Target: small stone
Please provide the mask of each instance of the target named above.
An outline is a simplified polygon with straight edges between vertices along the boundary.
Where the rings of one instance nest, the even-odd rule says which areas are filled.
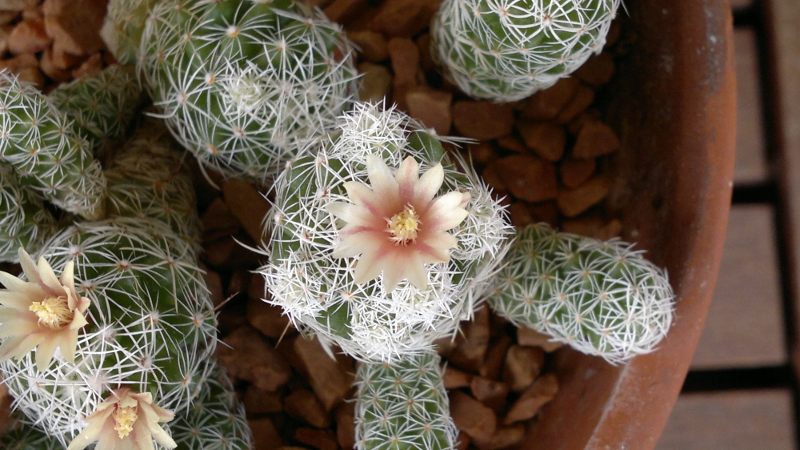
[[[558,193],[557,202],[560,211],[567,217],[573,217],[582,213],[605,198],[612,186],[612,180],[606,176],[602,175],[597,175],[578,187],[571,189],[563,190]]]
[[[367,0],[334,0],[331,4],[324,8],[324,12],[329,19],[333,22],[340,23],[344,23],[350,20],[359,12],[367,6]]]
[[[480,369],[489,345],[490,335],[489,312],[487,307],[483,307],[474,312],[473,320],[462,323],[461,333],[465,338],[456,348],[449,357],[450,361],[455,364],[464,369],[476,372]]]
[[[581,82],[577,79],[572,77],[566,77],[558,80],[556,84],[547,89],[540,91],[536,93],[524,102],[520,115],[524,119],[539,121],[554,119],[564,107],[568,104],[570,100],[575,94]]]
[[[572,75],[591,86],[597,87],[607,83],[610,81],[615,71],[615,67],[612,55],[608,52],[603,52],[598,55],[593,55],[579,68]]]
[[[287,396],[284,400],[284,408],[287,413],[296,419],[301,420],[317,428],[326,428],[330,426],[330,420],[329,415],[324,409],[316,395],[308,389],[299,389]]]
[[[616,134],[611,127],[600,121],[589,121],[582,126],[578,134],[577,139],[572,151],[572,157],[588,159],[593,158],[611,153],[617,150],[620,146],[620,142]]]
[[[372,31],[351,31],[346,34],[359,49],[359,54],[363,60],[374,62],[378,62],[386,60],[389,56],[388,47],[388,42],[383,34]]]
[[[483,362],[479,370],[479,374],[486,379],[495,380],[500,379],[503,365],[506,354],[509,348],[513,343],[512,338],[505,333],[501,333],[491,342]]]
[[[498,426],[493,436],[487,440],[476,440],[472,443],[480,450],[496,450],[508,448],[522,441],[525,436],[525,426],[519,422],[518,424]]]
[[[522,141],[518,138],[512,135],[507,135],[501,137],[497,139],[497,144],[504,149],[509,150],[516,153],[528,153],[528,149]]]
[[[26,67],[20,69],[16,72],[18,80],[32,84],[35,87],[40,90],[44,89],[45,80],[44,76],[38,67]]]
[[[8,37],[7,43],[9,52],[16,55],[23,54],[34,54],[45,50],[50,46],[52,39],[46,34],[43,20],[40,19],[36,20],[24,20],[15,26]]]
[[[278,340],[290,327],[290,321],[287,315],[284,315],[281,307],[271,305],[259,299],[249,299],[247,305],[247,317],[249,324],[266,336]],[[261,275],[257,275],[262,278]]]
[[[604,241],[617,237],[621,236],[623,227],[621,222],[617,219],[613,219],[599,229],[593,236],[595,238]]]
[[[204,267],[203,277],[210,292],[210,298],[215,307],[220,306],[224,302],[225,298],[220,275],[214,271]]]
[[[455,389],[470,386],[474,375],[463,371],[456,368],[451,365],[447,365],[444,370],[443,375],[443,381],[445,389]]]
[[[485,141],[483,141],[473,144],[469,144],[467,147],[470,155],[473,162],[479,164],[488,164],[491,160],[495,159],[495,154],[491,144]]]
[[[511,194],[518,199],[533,203],[556,198],[558,194],[558,184],[556,170],[553,164],[533,155],[512,155],[496,161],[496,171],[502,178]]]
[[[508,187],[501,174],[499,171],[498,160],[492,160],[481,173],[481,178],[488,186],[492,188],[495,195],[504,195],[508,193]]]
[[[391,72],[384,66],[367,62],[363,62],[358,65],[358,72],[363,75],[360,79],[359,99],[365,102],[378,103],[385,100],[391,92],[392,80]]]
[[[463,136],[480,140],[495,139],[511,133],[514,123],[513,106],[509,104],[497,104],[486,101],[461,100],[454,103],[452,109],[452,114],[454,126]]]
[[[83,62],[78,68],[73,70],[72,74],[74,78],[80,78],[86,76],[96,76],[101,72],[103,68],[102,54],[96,53],[90,57]]]
[[[506,383],[511,391],[516,392],[521,392],[528,388],[541,373],[544,363],[544,351],[540,348],[515,345],[510,347],[507,353],[503,370],[502,380]]]
[[[260,389],[254,385],[249,385],[244,395],[243,402],[246,411],[248,415],[259,414],[265,414],[281,412],[283,409],[281,398],[281,394],[279,392]]]
[[[431,51],[431,37],[430,33],[424,33],[417,37],[415,41],[420,53],[420,65],[423,71],[428,72],[436,70],[437,66],[433,58]]]
[[[587,159],[570,157],[561,162],[559,169],[562,184],[569,188],[576,188],[588,180],[594,172],[596,167],[596,162],[594,158]]]
[[[257,419],[251,419],[247,421],[253,433],[253,450],[274,450],[282,447],[283,443],[278,432],[270,418],[261,418]]]
[[[221,238],[228,237],[236,233],[243,226],[238,218],[233,214],[225,201],[220,197],[216,197],[207,208],[201,217],[201,222],[203,226],[203,242],[211,242]]]
[[[389,37],[396,37],[411,38],[429,26],[433,16],[438,7],[438,1],[426,0],[386,0],[381,2],[376,15],[369,24],[369,29],[380,32]]]
[[[44,24],[48,35],[61,45],[68,52],[77,55],[90,55],[105,47],[100,35],[99,31],[103,24],[106,14],[107,4],[106,0],[45,0],[42,7],[44,14]]]
[[[470,386],[471,391],[474,397],[484,405],[490,408],[496,412],[501,410],[505,404],[509,391],[509,387],[504,383],[478,376],[472,378]]]
[[[339,449],[336,435],[329,429],[322,430],[307,428],[299,428],[295,431],[294,438],[299,442],[310,446],[320,450],[337,450]]]
[[[559,113],[555,119],[555,123],[564,124],[568,123],[589,107],[594,100],[595,94],[593,89],[583,84],[580,84],[575,93],[564,107]]]
[[[409,115],[418,120],[424,125],[429,128],[433,128],[439,136],[445,136],[449,134],[452,122],[451,112],[452,94],[451,92],[440,91],[425,87],[418,87],[410,89],[406,94],[406,101]]]
[[[27,9],[32,9],[38,4],[39,0],[0,0],[0,10],[5,11],[13,11],[20,12]]]
[[[588,215],[590,216],[579,217],[572,219],[563,221],[561,227],[562,231],[588,237],[593,237],[603,225],[604,221],[603,218],[597,215]]]
[[[467,394],[457,390],[449,392],[451,414],[457,428],[474,439],[489,440],[494,434],[497,424],[497,419],[493,410]]]
[[[247,287],[247,295],[250,300],[255,300],[260,301],[267,298],[269,294],[266,290],[265,285],[265,280],[262,274],[256,273],[252,273]]]
[[[456,443],[453,450],[468,450],[469,446],[472,441],[468,435],[463,432],[459,431],[459,432],[456,438]]]
[[[510,408],[503,421],[504,424],[509,425],[513,423],[533,418],[537,414],[541,407],[552,399],[558,391],[558,382],[555,374],[551,373],[546,373],[537,379],[528,389],[524,391],[520,397]]]
[[[536,221],[528,206],[525,202],[515,201],[507,208],[510,215],[512,225],[518,229],[524,227],[529,224],[535,223]]]
[[[551,337],[547,335],[526,327],[519,327],[517,330],[517,341],[519,345],[523,346],[540,347],[547,353],[553,352],[564,345],[563,343],[553,341]]]
[[[342,449],[351,449],[355,447],[355,402],[344,402],[337,407],[335,411],[336,429],[337,441]]]
[[[330,411],[344,400],[350,393],[354,379],[354,367],[351,359],[336,353],[339,349],[333,349],[336,359],[331,358],[322,347],[316,338],[308,338],[301,336],[294,340],[293,346],[298,365],[298,369],[307,379],[313,390],[320,400],[325,410]]]
[[[532,204],[529,204],[528,208],[534,218],[534,222],[545,222],[554,226],[557,222],[559,217],[558,207],[554,199],[550,201],[540,202]]]
[[[273,344],[269,342],[256,330],[249,326],[240,326],[222,340],[226,344],[217,346],[216,354],[222,364],[227,370],[231,378],[249,381],[260,389],[272,391],[287,383],[291,375],[291,369],[281,354],[276,351]]]
[[[550,122],[545,122],[535,123],[527,121],[516,121],[516,127],[525,142],[526,146],[530,149],[537,155],[547,161],[555,162],[560,160],[563,155],[566,142],[566,132],[563,126]]]
[[[0,26],[4,26],[16,20],[20,15],[19,11],[14,11],[0,10]]]
[[[225,180],[222,185],[223,196],[232,214],[237,217],[250,237],[256,242],[261,243],[263,236],[263,221],[270,208],[268,200],[251,184],[243,180],[234,178]]]
[[[420,85],[419,79],[420,69],[420,58],[419,51],[414,42],[408,38],[400,38],[396,37],[391,39],[388,44],[388,49],[391,61],[392,70],[394,74],[393,83],[393,99],[401,110],[407,110],[405,95],[413,88]]]
[[[54,65],[53,60],[52,50],[49,46],[42,54],[39,59],[40,64],[40,68],[46,76],[57,83],[63,83],[72,80],[72,76],[70,71],[58,68]]]
[[[68,52],[66,50],[58,41],[54,41],[52,47],[52,58],[53,64],[56,68],[64,70],[70,69],[78,65],[84,61],[86,57],[75,55]]]

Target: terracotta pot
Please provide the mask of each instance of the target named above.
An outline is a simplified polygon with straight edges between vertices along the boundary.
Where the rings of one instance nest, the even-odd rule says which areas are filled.
[[[625,239],[648,251],[649,258],[667,268],[677,296],[676,320],[667,338],[655,353],[635,358],[626,365],[612,367],[598,359],[565,349],[556,356],[556,369],[562,387],[555,399],[543,409],[539,423],[531,428],[522,447],[527,450],[629,449],[646,450],[654,448],[671,412],[685,378],[706,317],[722,253],[731,196],[735,141],[735,86],[732,20],[727,0],[650,0],[625,3],[630,16],[626,26],[633,46],[627,60],[619,63],[609,122],[619,131],[623,147],[618,160],[620,175],[611,197],[611,209],[617,208],[625,228]]]

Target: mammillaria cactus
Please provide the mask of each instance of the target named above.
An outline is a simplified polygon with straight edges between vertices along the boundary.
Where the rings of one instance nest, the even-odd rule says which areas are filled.
[[[445,74],[464,92],[473,97],[505,102],[520,100],[552,85],[560,78],[567,76],[579,67],[593,54],[601,52],[612,20],[616,15],[621,0],[529,0],[514,2],[502,2],[490,0],[444,0],[431,25],[432,53],[442,67]]]
[[[217,2],[202,0],[183,1],[167,0],[154,5],[146,22],[141,41],[139,64],[155,103],[179,142],[193,153],[202,164],[215,168],[228,177],[244,176],[262,182],[269,182],[308,140],[316,137],[333,124],[336,117],[349,106],[357,88],[352,48],[338,26],[304,4],[290,0],[264,2],[249,0],[228,0]],[[124,11],[118,11],[116,21],[126,21]]]
[[[3,362],[0,369],[19,410],[49,434],[63,440],[73,437],[85,427],[84,420],[99,409],[109,398],[110,392],[120,393],[122,387],[143,405],[151,395],[153,404],[165,410],[178,410],[187,406],[197,392],[196,386],[207,373],[202,369],[203,361],[215,349],[215,318],[207,289],[196,264],[196,256],[192,246],[178,237],[164,223],[143,218],[132,219],[119,217],[100,222],[81,223],[64,230],[44,247],[40,266],[52,266],[54,273],[60,273],[65,287],[74,279],[76,295],[63,296],[35,290],[7,275],[2,280],[9,291],[2,296],[3,325],[11,345],[31,347],[29,337],[43,332],[51,335],[70,326],[58,320],[51,328],[49,318],[72,318],[70,312],[79,310],[86,319],[82,327],[71,327],[77,332],[53,342],[44,339],[34,354],[4,353],[17,359]],[[50,287],[53,276],[49,276],[36,283]],[[71,303],[76,296],[89,302],[79,301],[74,309]],[[62,351],[52,353],[57,345]]]
[[[496,277],[497,289],[487,300],[497,314],[518,325],[524,325],[551,336],[555,341],[564,342],[584,353],[600,356],[612,363],[624,362],[636,355],[650,352],[667,333],[672,322],[673,292],[664,272],[642,256],[642,252],[632,250],[630,245],[617,240],[603,242],[569,233],[557,232],[545,224],[531,224],[519,232]]]
[[[283,307],[292,322],[302,330],[315,333],[324,342],[332,342],[361,360],[394,361],[400,356],[430,350],[435,339],[452,334],[461,320],[468,318],[504,252],[508,228],[503,207],[491,197],[488,189],[462,161],[453,162],[444,152],[440,141],[404,114],[383,110],[381,105],[362,104],[341,119],[339,136],[292,162],[275,183],[276,198],[268,223],[271,228],[270,263],[262,269],[273,304]]]
[[[46,240],[57,233],[57,223],[53,215],[45,208],[41,199],[20,183],[11,167],[0,163],[0,262],[18,262],[18,248],[23,247],[35,252],[43,245]]]
[[[76,213],[90,219],[104,218],[104,200],[106,183],[99,162],[94,159],[88,142],[76,134],[66,116],[56,109],[50,100],[31,85],[18,81],[16,77],[5,72],[0,74],[0,163],[11,165],[22,185],[29,187],[57,206],[67,211]]]

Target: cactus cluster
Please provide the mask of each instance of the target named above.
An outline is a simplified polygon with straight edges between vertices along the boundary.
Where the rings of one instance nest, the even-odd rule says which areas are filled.
[[[267,251],[271,262],[261,269],[273,304],[281,306],[297,328],[317,334],[321,341],[335,343],[347,353],[363,360],[393,361],[403,354],[417,353],[430,349],[433,340],[453,333],[461,320],[469,318],[505,250],[509,231],[504,208],[491,197],[488,189],[468,166],[444,153],[441,142],[404,114],[383,110],[382,105],[361,104],[341,118],[339,135],[293,161],[276,181],[274,205],[267,222],[271,236]],[[398,210],[370,217],[371,205],[358,205],[363,200]],[[420,177],[417,172],[418,164],[426,172]],[[368,230],[365,234],[352,233],[358,229]],[[362,219],[368,221],[362,228],[357,222]]]
[[[33,252],[39,250],[46,239],[57,232],[57,222],[55,218],[44,206],[42,199],[31,190],[27,189],[23,186],[10,166],[0,164],[0,261],[13,262],[18,262],[18,248],[23,247]]]
[[[620,0],[528,0],[513,2],[490,0],[443,0],[431,26],[432,54],[446,75],[464,92],[473,97],[502,102],[518,101],[552,85],[558,80],[572,73],[592,55],[602,50],[608,31],[620,5]]]
[[[602,241],[573,234],[555,231],[545,223],[531,225],[519,230],[495,280],[497,287],[487,300],[497,314],[516,324],[532,328],[587,354],[600,356],[612,363],[623,362],[636,355],[650,352],[666,335],[671,325],[674,296],[665,272],[641,256],[643,252],[633,250],[630,245],[617,240]]]
[[[201,163],[231,177],[244,177],[265,183],[271,181],[283,167],[308,141],[321,135],[349,105],[357,91],[357,78],[352,47],[339,26],[331,22],[319,11],[292,0],[263,2],[250,0],[192,1],[165,0],[154,4],[147,2],[116,1],[111,3],[106,34],[123,59],[135,59],[155,103],[176,139],[194,154]],[[142,10],[147,10],[148,20],[142,20]]]

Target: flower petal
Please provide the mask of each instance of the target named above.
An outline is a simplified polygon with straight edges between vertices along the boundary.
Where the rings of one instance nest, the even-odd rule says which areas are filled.
[[[38,272],[36,265],[30,256],[23,248],[19,248],[18,253],[21,266],[29,282],[36,284],[41,284],[41,279]]]
[[[343,185],[347,193],[350,200],[356,205],[366,208],[372,215],[383,215],[380,200],[372,190],[364,184],[357,182],[345,182]]]
[[[421,219],[426,227],[430,227],[436,230],[443,231],[453,228],[462,222],[468,214],[468,211],[460,207],[463,197],[462,193],[453,191],[439,197],[434,200],[431,206]]]
[[[35,358],[37,368],[40,372],[44,372],[50,364],[55,351],[59,346],[60,342],[52,336],[51,338],[43,338],[36,349]]]
[[[415,188],[419,178],[419,165],[413,157],[409,156],[401,163],[395,176],[398,188],[398,191],[400,202],[404,205],[413,201],[415,192]]]
[[[377,198],[394,202],[398,202],[398,184],[391,171],[385,163],[383,159],[376,155],[372,154],[366,156],[366,166],[372,190],[376,193]]]
[[[22,293],[10,289],[8,290],[0,290],[0,305],[6,308],[21,311],[28,311],[32,303],[31,297]]]
[[[338,244],[331,255],[334,258],[347,258],[356,256],[368,252],[372,249],[382,245],[386,240],[385,233],[374,231],[364,231],[347,237]]]
[[[428,205],[432,200],[441,187],[444,179],[444,171],[441,163],[440,163],[430,168],[420,177],[414,192],[414,197],[412,202],[415,206],[424,205]],[[426,211],[419,211],[420,213],[424,213]]]
[[[36,321],[31,319],[30,316],[20,315],[12,318],[8,317],[3,314],[0,318],[4,322],[0,326],[0,338],[3,338],[13,336],[22,336],[37,332],[41,329]]]
[[[375,224],[375,217],[366,207],[342,202],[332,202],[325,206],[326,210],[338,218],[346,222],[348,226],[371,226]]]
[[[52,268],[44,257],[40,257],[38,263],[38,271],[41,282],[43,288],[50,290],[49,294],[54,295],[63,295],[64,288],[55,274]]]
[[[387,240],[387,243],[362,254],[356,266],[354,276],[354,283],[361,284],[377,278],[382,272],[384,264],[382,260],[387,257],[389,252],[384,248],[390,245]]]
[[[410,283],[420,290],[426,289],[428,285],[428,272],[424,264],[416,254],[413,262],[412,260],[406,267],[406,274]]]

